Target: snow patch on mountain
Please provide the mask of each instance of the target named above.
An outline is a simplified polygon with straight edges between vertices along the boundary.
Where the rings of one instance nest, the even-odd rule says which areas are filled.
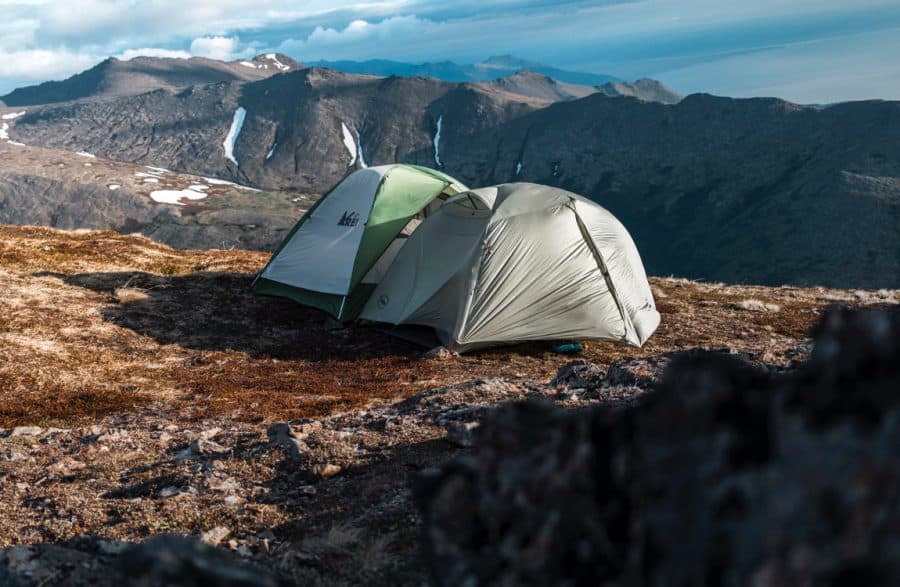
[[[203,177],[202,179],[208,183],[212,185],[238,185],[233,182],[225,180],[214,178]]]
[[[96,158],[96,155],[93,154],[85,151],[80,151],[75,154],[82,157],[91,158]]]
[[[439,146],[441,136],[442,128],[442,115],[440,115],[437,121],[436,127],[436,131],[433,139],[433,143],[435,152],[434,156],[437,167],[442,167],[443,165],[440,159]]]
[[[250,68],[256,69],[257,65],[249,61],[240,61],[239,64]]]
[[[211,185],[223,185],[232,186],[242,190],[256,192],[261,192],[261,190],[229,181],[215,178],[203,177],[202,179]]]
[[[359,160],[361,168],[369,168],[365,160],[364,155],[363,148],[359,132],[357,130],[356,135]]]
[[[8,133],[9,125],[8,123],[3,123],[0,127],[0,140],[6,140],[8,141],[10,137]]]
[[[26,111],[19,111],[21,112],[10,113],[0,116],[0,119],[7,120],[12,120],[19,117],[26,115]]]
[[[268,160],[272,158],[277,147],[278,143],[276,142],[268,152],[266,156],[266,160]]]
[[[119,184],[110,184],[109,183],[108,188],[111,191],[115,191],[121,188],[121,185]]]
[[[178,205],[184,205],[181,201],[182,199],[195,200],[204,199],[208,195],[200,191],[189,188],[182,190],[158,190],[151,192],[150,196],[155,202]]]
[[[230,160],[237,166],[240,166],[237,160],[234,156],[234,149],[236,141],[242,129],[246,117],[247,111],[242,107],[238,107],[235,111],[230,129],[223,143],[226,158]]]
[[[17,141],[9,140],[8,143],[10,145],[18,146],[22,146],[22,147],[26,146],[25,144]]]
[[[290,69],[290,67],[282,63],[277,59],[277,55],[274,53],[270,53],[265,55],[266,58],[272,61],[277,68],[282,71],[286,71]]]
[[[349,165],[351,167],[356,163],[357,155],[357,147],[353,135],[344,122],[341,123],[343,142],[351,158]]]

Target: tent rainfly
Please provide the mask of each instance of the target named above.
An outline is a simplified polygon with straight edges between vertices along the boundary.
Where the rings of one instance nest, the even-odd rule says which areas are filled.
[[[259,293],[285,297],[322,310],[343,321],[354,319],[410,234],[421,220],[438,208],[442,201],[468,189],[453,178],[431,168],[398,164],[366,168],[351,173],[314,205],[291,230],[254,283],[254,290]]]
[[[361,318],[395,324],[413,324],[433,327],[446,346],[459,352],[492,345],[538,340],[574,340],[607,339],[642,345],[658,326],[660,320],[639,254],[626,228],[609,212],[590,200],[557,188],[525,183],[513,183],[469,191],[450,198],[417,228],[392,263],[361,312]]]

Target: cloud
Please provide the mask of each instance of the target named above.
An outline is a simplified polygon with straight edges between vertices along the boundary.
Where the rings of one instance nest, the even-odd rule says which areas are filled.
[[[190,54],[197,56],[206,57],[213,59],[228,61],[246,55],[248,51],[239,49],[240,42],[238,37],[228,37],[216,36],[214,37],[203,37],[194,39],[190,47]]]
[[[406,35],[412,33],[421,33],[426,28],[434,25],[429,21],[423,20],[414,15],[390,17],[374,24],[361,19],[353,20],[342,31],[331,28],[316,27],[313,32],[306,40],[306,45],[315,46],[340,45],[348,42],[353,43],[377,39],[388,39],[400,35]]]
[[[179,50],[174,50],[159,48],[143,48],[139,49],[129,49],[116,56],[121,60],[129,60],[138,57],[178,58],[183,59],[189,58],[192,56],[190,52]]]
[[[5,78],[40,81],[62,78],[91,67],[103,59],[102,57],[63,50],[25,50],[21,51],[6,52],[0,51],[0,79]]]

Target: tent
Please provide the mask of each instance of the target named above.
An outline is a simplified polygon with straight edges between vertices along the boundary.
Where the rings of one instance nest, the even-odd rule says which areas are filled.
[[[441,201],[468,189],[453,178],[436,170],[418,166],[398,164],[366,168],[351,173],[315,204],[291,230],[254,283],[254,290],[259,293],[285,297],[323,310],[340,320],[353,320],[416,225],[440,206]]]
[[[528,183],[511,183],[462,193],[447,200],[442,207],[422,223],[396,257],[361,312],[361,318],[395,324],[413,324],[433,327],[445,346],[461,352],[485,346],[535,340],[570,340],[609,339],[641,346],[656,329],[660,320],[639,254],[628,232],[612,214],[592,201],[560,189]]]

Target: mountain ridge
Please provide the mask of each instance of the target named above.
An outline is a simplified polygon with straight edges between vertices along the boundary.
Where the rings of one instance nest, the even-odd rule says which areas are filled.
[[[139,56],[126,60],[110,57],[91,68],[60,81],[49,81],[39,84],[16,89],[0,98],[0,102],[9,107],[32,106],[103,97],[113,97],[135,95],[159,89],[181,90],[198,85],[231,81],[257,81],[278,73],[300,69],[301,65],[289,57],[281,54],[260,54],[251,60],[240,60],[228,62],[199,57],[192,57],[188,59]]]
[[[432,78],[376,77],[311,67],[252,81],[233,81],[194,86],[179,92],[160,90],[142,94],[34,107],[7,123],[11,139],[36,147],[78,151],[205,176],[220,177],[272,191],[321,194],[364,161],[371,165],[402,162],[439,167],[473,187],[521,180],[554,185],[590,197],[615,213],[633,234],[649,272],[740,283],[897,287],[900,271],[900,150],[895,138],[900,131],[900,102],[856,102],[821,108],[768,98],[734,99],[695,93],[671,105],[598,91],[582,97],[556,95],[537,98],[509,92],[509,84],[451,83]],[[239,107],[247,114],[234,143],[235,162],[226,158],[223,145]],[[567,87],[538,74],[518,75],[559,89]]]
[[[418,64],[382,59],[375,59],[363,61],[344,60],[332,61],[322,60],[309,62],[309,65],[322,66],[348,73],[378,75],[391,75],[432,77],[451,82],[484,82],[513,75],[523,70],[530,70],[553,78],[558,81],[581,85],[600,85],[610,82],[625,81],[613,75],[571,71],[507,55],[491,57],[481,63],[469,64],[461,64],[451,61],[427,62]]]

